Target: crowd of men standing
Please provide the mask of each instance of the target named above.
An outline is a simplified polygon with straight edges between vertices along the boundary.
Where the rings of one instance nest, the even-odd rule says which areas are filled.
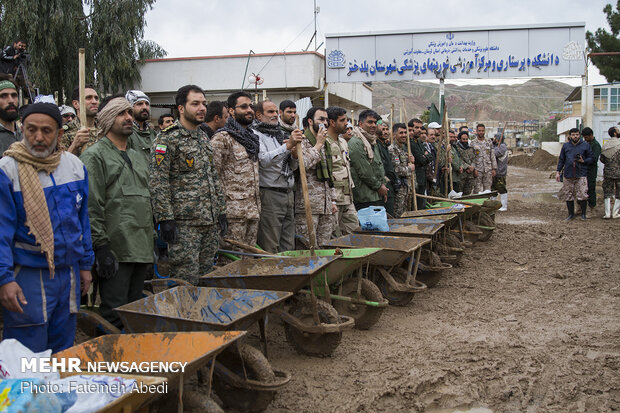
[[[373,109],[360,112],[356,127],[341,107],[312,107],[299,122],[293,101],[253,103],[250,95],[242,91],[231,94],[225,102],[207,102],[203,89],[194,85],[181,86],[175,97],[178,119],[171,114],[160,116],[158,134],[150,123],[150,98],[138,89],[101,99],[91,84],[84,89],[85,121],[80,120],[80,89],[73,91],[70,107],[38,102],[18,109],[16,86],[7,80],[0,82],[0,143],[4,156],[0,161],[0,229],[0,300],[5,316],[4,338],[16,337],[36,352],[51,347],[55,352],[72,344],[80,293],[88,291],[94,271],[101,300],[100,312],[111,324],[122,325],[112,309],[140,298],[144,283],[152,269],[154,251],[167,249],[171,275],[197,284],[199,276],[211,272],[218,249],[230,241],[259,246],[273,253],[310,245],[299,171],[299,154],[303,155],[312,220],[320,247],[332,237],[351,233],[358,225],[357,210],[381,205],[395,218],[411,207],[412,194],[445,194],[447,171],[452,168],[454,189],[466,193],[496,188],[505,194],[505,144],[486,139],[484,125],[478,125],[472,144],[466,131],[450,131],[450,151],[441,139],[441,126],[432,123],[425,128],[419,118],[389,127]],[[427,201],[420,197],[416,206],[423,209]],[[15,122],[20,116],[22,129]]]

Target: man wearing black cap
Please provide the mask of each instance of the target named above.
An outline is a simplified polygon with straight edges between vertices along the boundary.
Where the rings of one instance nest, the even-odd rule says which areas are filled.
[[[51,348],[53,353],[73,346],[80,293],[85,294],[91,283],[90,270],[94,261],[88,212],[88,181],[86,169],[80,160],[71,153],[58,150],[58,142],[62,134],[62,118],[56,105],[48,103],[34,103],[23,110],[22,117],[24,139],[11,145],[0,162],[0,303],[2,307],[4,324],[3,338],[15,338],[35,353]]]
[[[2,153],[13,143],[21,140],[21,133],[15,121],[18,117],[18,96],[16,88],[14,84],[8,80],[0,81],[0,157],[2,157]]]

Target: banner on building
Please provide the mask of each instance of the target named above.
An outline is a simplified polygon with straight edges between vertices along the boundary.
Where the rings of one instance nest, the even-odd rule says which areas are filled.
[[[552,76],[580,76],[584,74],[585,23],[567,23],[554,25],[510,26],[482,28],[440,29],[416,32],[376,32],[326,35],[326,82],[358,82],[385,81],[445,79],[473,79]]]

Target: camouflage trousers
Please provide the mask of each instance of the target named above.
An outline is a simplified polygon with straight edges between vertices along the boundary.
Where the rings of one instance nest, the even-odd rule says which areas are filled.
[[[497,176],[493,178],[492,190],[496,191],[500,194],[502,194],[507,193],[506,182],[506,176]]]
[[[602,185],[604,196],[604,198],[610,198],[615,195],[615,199],[620,199],[620,179],[608,178],[604,177]]]
[[[491,190],[492,184],[493,179],[491,171],[485,172],[478,171],[478,175],[475,179],[474,186],[474,193],[479,193],[486,190]]]
[[[562,194],[565,201],[574,201],[576,197],[577,201],[588,200],[588,192],[587,177],[581,177],[579,178],[564,178],[562,190]]]
[[[325,245],[331,238],[334,226],[334,216],[330,214],[313,214],[312,216],[313,224],[315,231],[317,243],[319,247]],[[296,234],[309,241],[309,239],[305,214],[296,213],[295,216],[295,220]]]
[[[409,186],[403,184],[399,189],[395,196],[394,217],[399,218],[407,209],[407,205],[409,194]]]
[[[475,179],[472,175],[467,175],[467,177],[462,177],[460,183],[460,191],[462,191],[464,195],[468,195],[472,194],[474,187],[475,183]]]
[[[170,272],[170,276],[176,278],[181,278],[197,286],[199,277],[206,274],[212,270],[215,255],[219,247],[219,237],[217,225],[192,225],[177,221],[179,234],[176,243],[168,245]]]
[[[224,238],[229,238],[233,240],[241,242],[251,246],[255,246],[257,242],[257,236],[259,220],[255,219],[246,219],[230,218],[228,221],[228,231]]]
[[[359,226],[359,223],[356,210],[353,203],[345,205],[338,205],[338,212],[336,218],[337,222],[334,222],[334,228],[333,235],[336,237],[353,233],[353,230]]]

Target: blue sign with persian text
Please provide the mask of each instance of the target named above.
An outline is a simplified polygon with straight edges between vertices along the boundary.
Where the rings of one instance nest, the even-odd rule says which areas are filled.
[[[583,54],[585,39],[585,24],[569,24],[552,26],[495,28],[486,30],[467,29],[413,33],[392,33],[337,35],[326,35],[326,82],[395,81],[400,80],[459,79],[560,76],[581,76],[585,69]]]

